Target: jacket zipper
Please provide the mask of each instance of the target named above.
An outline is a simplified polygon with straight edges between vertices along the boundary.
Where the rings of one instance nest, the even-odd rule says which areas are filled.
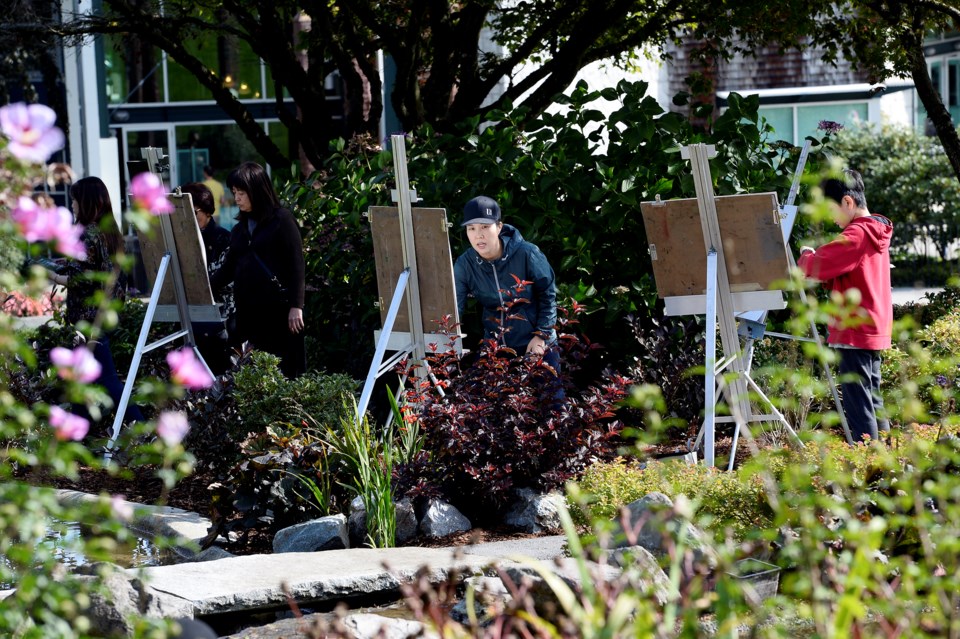
[[[504,327],[505,317],[504,302],[501,289],[496,271],[495,262],[490,262],[491,267],[493,270],[493,274],[500,304],[500,333],[503,337],[505,326]]]

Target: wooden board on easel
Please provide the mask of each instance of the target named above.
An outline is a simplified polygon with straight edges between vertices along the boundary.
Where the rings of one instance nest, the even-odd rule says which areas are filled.
[[[715,197],[718,222],[723,240],[723,250],[732,293],[769,290],[774,283],[789,278],[789,268],[787,250],[780,224],[780,215],[775,192]],[[701,295],[706,292],[706,252],[701,250],[704,240],[697,198],[640,203],[659,297]]]
[[[417,274],[419,285],[422,326],[423,333],[438,333],[437,321],[449,314],[455,324],[458,319],[452,257],[445,208],[411,208],[416,248]],[[395,207],[374,206],[369,209],[368,217],[371,224],[382,325],[386,318],[388,304],[397,285],[398,277],[405,267],[401,237],[399,209]],[[410,322],[407,307],[404,303],[400,308],[394,326],[394,331],[410,332]]]
[[[160,262],[164,254],[169,251],[176,255],[192,321],[220,321],[221,317],[210,285],[206,263],[206,257],[190,194],[171,194],[167,197],[174,206],[174,210],[171,214],[152,216],[149,232],[137,230],[145,271],[152,288],[156,283],[156,278]],[[177,321],[178,317],[173,311],[176,301],[173,286],[166,286],[161,290],[156,321]],[[167,234],[163,227],[169,224]]]

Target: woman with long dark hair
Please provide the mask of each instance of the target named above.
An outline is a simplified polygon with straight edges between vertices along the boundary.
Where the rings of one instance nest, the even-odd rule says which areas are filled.
[[[211,279],[215,291],[233,280],[237,331],[241,341],[248,341],[257,349],[277,355],[281,361],[281,371],[290,379],[305,373],[306,361],[303,334],[304,325],[303,312],[305,288],[305,268],[300,230],[291,212],[281,205],[266,170],[256,162],[245,162],[231,172],[227,179],[227,186],[232,192],[239,211],[224,265]]]
[[[87,255],[84,260],[68,259],[58,273],[49,275],[52,282],[66,287],[66,322],[75,326],[83,323],[94,324],[99,311],[97,293],[103,291],[112,299],[124,299],[126,276],[116,261],[122,256],[124,240],[114,216],[112,204],[106,185],[98,177],[86,177],[72,184],[70,191],[75,222],[84,228],[81,238]],[[112,399],[115,407],[119,405],[123,390],[110,349],[110,334],[102,330],[89,344],[96,359],[101,364],[101,374],[95,382],[105,387]],[[143,416],[138,406],[128,405],[125,415],[126,421],[143,421]]]

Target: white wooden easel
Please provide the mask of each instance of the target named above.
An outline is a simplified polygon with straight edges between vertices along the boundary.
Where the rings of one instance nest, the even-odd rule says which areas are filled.
[[[426,350],[429,345],[436,344],[445,348],[449,347],[450,336],[424,332],[417,262],[417,251],[411,203],[419,201],[415,190],[410,189],[406,162],[405,135],[392,135],[391,140],[397,189],[392,192],[392,199],[398,206],[400,224],[399,228],[402,250],[403,269],[400,273],[381,330],[375,331],[376,349],[358,403],[357,417],[361,420],[366,411],[377,379],[385,373],[393,369],[402,359],[411,356],[421,378],[428,378],[436,382],[426,362]],[[395,325],[405,293],[407,300],[407,315],[409,322],[409,331],[394,331]],[[459,352],[461,348],[461,339],[455,339],[454,348]],[[388,350],[395,351],[385,362],[384,358]],[[443,395],[442,387],[437,386],[438,392]]]
[[[174,214],[157,216],[164,249],[153,285],[150,298],[126,379],[104,456],[104,461],[110,461],[119,435],[136,380],[143,354],[185,337],[185,344],[193,350],[195,355],[210,375],[214,377],[196,345],[192,325],[194,321],[211,322],[221,321],[219,306],[215,303],[207,305],[189,305],[171,217],[176,214],[184,215],[184,207],[189,207],[189,215],[194,218],[190,194],[182,194],[178,192],[168,196],[176,210]],[[179,323],[180,329],[147,345],[151,327],[155,321]],[[173,287],[174,305],[160,304],[161,291],[168,282]],[[197,234],[199,242],[199,228]]]
[[[697,314],[704,311],[706,318],[705,393],[704,422],[695,449],[702,438],[704,443],[704,464],[715,466],[715,423],[733,422],[737,433],[751,422],[781,422],[792,438],[799,443],[799,438],[784,416],[773,404],[751,377],[749,361],[741,347],[736,321],[737,314],[748,311],[768,311],[785,307],[781,291],[757,291],[731,293],[728,271],[718,219],[709,161],[717,153],[712,145],[696,144],[681,148],[682,157],[691,161],[705,250],[707,255],[706,296],[685,296],[681,299],[664,298],[668,314]],[[750,399],[751,390],[757,394],[770,409],[770,413],[754,414]],[[731,416],[715,416],[718,396],[726,396]],[[719,323],[723,359],[717,361],[716,328]],[[730,453],[730,469],[735,457],[735,446]]]

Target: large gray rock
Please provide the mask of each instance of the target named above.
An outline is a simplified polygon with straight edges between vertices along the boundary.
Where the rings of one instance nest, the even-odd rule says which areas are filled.
[[[273,540],[273,549],[275,553],[300,552],[310,552],[343,549],[349,547],[346,515],[338,514],[294,525],[277,532]]]
[[[421,519],[419,526],[420,533],[428,537],[439,538],[470,530],[472,526],[471,522],[458,510],[448,503],[438,500],[431,500],[428,504],[425,512]]]
[[[529,584],[529,591],[534,603],[541,612],[547,612],[559,609],[559,601],[556,594],[541,574],[539,570],[548,570],[554,574],[574,592],[582,592],[581,572],[578,561],[570,557],[556,559],[552,562],[536,561],[503,565],[503,570],[512,581],[518,585],[525,583]],[[596,582],[617,580],[622,572],[614,566],[587,561],[586,564],[592,580]]]
[[[504,523],[512,527],[528,533],[555,532],[561,530],[560,512],[566,506],[565,499],[561,494],[554,492],[546,494],[541,494],[527,488],[515,490],[515,502],[505,516]]]
[[[413,620],[387,617],[368,613],[359,613],[346,616],[342,623],[355,639],[405,639],[417,637],[422,637],[426,639],[438,637],[435,632],[427,632],[423,623]]]
[[[125,637],[132,636],[134,632],[134,623],[137,617],[162,618],[193,618],[193,607],[189,601],[157,590],[145,584],[141,580],[118,567],[102,564],[95,564],[86,569],[92,575],[79,577],[83,579],[98,582],[102,588],[91,593],[89,607],[85,613],[91,624],[91,635],[108,637]]]
[[[413,579],[421,569],[428,568],[425,578],[436,585],[455,573],[459,579],[486,571],[491,558],[461,554],[451,549],[408,547],[386,549],[367,548],[298,553],[281,553],[240,556],[201,563],[186,563],[129,570],[137,577],[142,573],[153,588],[192,602],[194,617],[238,611],[269,610],[288,606],[288,592],[303,608],[352,599],[398,596],[401,582]]]
[[[632,546],[616,550],[611,556],[611,563],[621,569],[625,578],[630,579],[635,586],[653,596],[660,605],[667,604],[672,588],[669,578],[660,565],[658,560],[645,548],[638,546]]]
[[[473,591],[474,616],[481,625],[485,624],[491,619],[504,610],[507,604],[512,598],[508,590],[499,577],[473,576],[466,580],[467,589]],[[470,620],[466,595],[455,604],[450,613],[453,620],[465,625],[470,625]]]
[[[235,556],[235,555],[224,549],[218,546],[211,546],[198,553],[191,558],[190,561],[197,562],[212,561]]]
[[[687,548],[693,551],[696,561],[706,561],[711,568],[717,565],[716,555],[712,548],[706,535],[694,525],[675,516],[673,501],[664,493],[654,492],[627,505],[628,517],[627,525],[629,530],[625,531],[621,520],[616,521],[613,540],[614,547],[641,546],[657,557],[664,556],[672,540],[680,541]]]
[[[395,536],[397,545],[402,545],[414,538],[417,534],[418,524],[413,503],[409,498],[404,498],[394,503],[396,523]],[[352,500],[350,506],[350,514],[348,518],[348,530],[351,547],[363,547],[367,541],[366,514],[364,504],[358,496]]]
[[[414,538],[417,534],[418,526],[415,510],[412,500],[408,498],[404,498],[399,501],[395,502],[396,518],[396,541],[398,545],[402,545]]]

